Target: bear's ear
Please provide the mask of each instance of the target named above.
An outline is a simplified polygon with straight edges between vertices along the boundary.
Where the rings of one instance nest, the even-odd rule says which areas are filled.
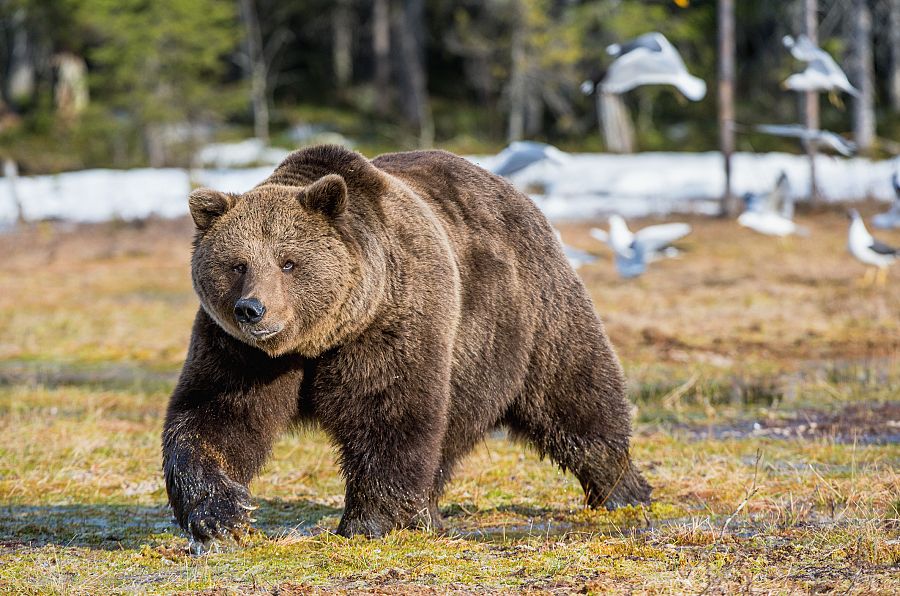
[[[318,211],[330,217],[337,217],[345,211],[347,200],[347,187],[343,178],[336,174],[328,174],[301,191],[299,198],[308,209]]]
[[[189,208],[192,217],[198,230],[202,231],[207,229],[211,226],[215,219],[224,214],[234,206],[235,202],[234,196],[222,192],[207,188],[197,188],[189,196]]]

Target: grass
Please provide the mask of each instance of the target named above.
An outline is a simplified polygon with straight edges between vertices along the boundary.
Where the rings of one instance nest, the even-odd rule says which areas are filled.
[[[561,226],[566,242],[604,255],[581,272],[626,367],[636,410],[634,455],[655,487],[653,506],[612,512],[584,510],[578,481],[498,434],[490,436],[465,462],[442,503],[447,532],[402,531],[375,542],[333,536],[343,506],[343,489],[328,441],[318,430],[285,436],[252,490],[259,503],[257,531],[241,545],[223,544],[218,553],[194,558],[169,517],[160,469],[159,438],[165,405],[184,355],[196,303],[188,279],[189,223],[183,220],[73,227],[46,223],[0,237],[5,263],[0,275],[0,593],[243,592],[302,594],[330,591],[383,593],[508,592],[560,593],[793,592],[897,593],[900,583],[900,278],[874,289],[854,286],[863,269],[844,250],[845,221],[835,212],[801,216],[811,235],[782,243],[759,238],[729,222],[697,219],[684,258],[658,263],[640,280],[618,281],[608,257],[580,224]],[[883,234],[885,241],[900,243],[897,232]]]

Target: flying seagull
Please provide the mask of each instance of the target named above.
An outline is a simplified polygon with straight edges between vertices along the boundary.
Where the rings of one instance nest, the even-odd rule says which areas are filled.
[[[536,163],[547,161],[557,164],[562,164],[569,160],[569,156],[552,145],[530,141],[518,141],[512,143],[496,156],[490,170],[499,176],[508,177],[527,168]]]
[[[900,173],[895,172],[892,177],[892,184],[895,194],[895,200],[891,208],[886,212],[878,214],[873,217],[872,222],[875,227],[885,229],[896,228],[900,228]]]
[[[746,193],[743,197],[745,205],[745,210],[738,218],[739,224],[761,234],[779,237],[784,237],[798,232],[798,227],[793,220],[794,206],[789,190],[789,180],[783,171],[778,179],[774,188],[771,192],[765,194],[753,193]]]
[[[784,87],[796,91],[820,91],[829,92],[837,90],[843,91],[855,97],[859,97],[859,91],[851,85],[846,75],[829,54],[817,46],[804,34],[795,39],[791,36],[785,36],[782,41],[784,45],[796,59],[807,63],[807,67],[803,72],[793,74],[784,81]]]
[[[786,125],[764,124],[754,127],[758,131],[768,135],[800,139],[804,141],[816,143],[819,147],[827,147],[845,156],[853,156],[857,149],[856,144],[832,132],[823,130],[808,129],[801,125]]]
[[[616,58],[600,83],[601,92],[615,94],[621,94],[643,85],[673,85],[691,101],[700,101],[706,94],[706,83],[701,79],[690,75],[679,53],[663,35],[657,32],[651,32],[622,44],[613,44],[607,47],[607,53]],[[582,91],[588,93],[593,90],[593,83],[587,80],[582,86]]]
[[[648,226],[635,232],[630,231],[624,218],[618,215],[612,215],[609,219],[609,232],[598,228],[592,228],[589,233],[593,238],[608,245],[613,251],[617,270],[622,278],[638,277],[645,271],[648,263],[661,258],[676,256],[680,252],[670,244],[690,233],[691,227],[684,223],[673,223]]]
[[[847,214],[851,221],[848,234],[848,250],[857,260],[873,268],[867,270],[862,283],[866,285],[875,281],[882,285],[885,283],[888,267],[893,264],[900,254],[897,248],[889,246],[874,239],[867,229],[861,217],[855,209],[851,209]]]

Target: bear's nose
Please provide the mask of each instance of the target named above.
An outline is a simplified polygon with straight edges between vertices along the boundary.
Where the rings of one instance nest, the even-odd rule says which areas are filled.
[[[257,298],[241,298],[236,303],[234,309],[235,316],[238,322],[243,323],[258,323],[263,317],[266,310],[264,306]]]

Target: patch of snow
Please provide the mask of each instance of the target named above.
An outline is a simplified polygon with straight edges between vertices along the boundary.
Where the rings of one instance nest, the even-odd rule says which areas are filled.
[[[288,136],[292,142],[299,146],[307,146],[315,144],[335,144],[352,148],[356,143],[341,134],[321,124],[299,124],[292,127],[288,132]]]
[[[195,158],[198,165],[219,168],[236,168],[265,164],[278,165],[291,151],[279,148],[267,147],[261,140],[253,138],[237,142],[208,144],[200,149],[196,154]]]
[[[185,213],[187,192],[190,187],[188,172],[180,169],[147,169],[128,170],[87,170],[47,176],[19,177],[16,182],[18,194],[26,221],[54,218],[85,222],[94,222],[115,219],[138,219],[153,215],[164,217],[176,217]],[[3,178],[0,183],[0,221],[14,221],[16,214],[8,179]]]
[[[632,155],[576,154],[562,164],[542,163],[511,176],[512,183],[525,190],[542,189],[532,197],[551,220],[593,219],[617,212],[627,218],[685,212],[716,214],[724,180],[720,154],[712,153],[645,153]],[[150,216],[173,217],[187,214],[187,196],[193,186],[207,186],[229,192],[246,192],[271,174],[273,166],[246,168],[224,167],[189,171],[180,169],[88,170],[53,175],[17,178],[17,189],[27,221],[53,218],[75,221],[99,221],[117,218],[138,219]],[[893,161],[873,161],[863,158],[845,159],[819,155],[817,163],[818,186],[825,201],[852,201],[869,197],[888,202],[895,198],[890,178],[896,166]],[[805,156],[778,153],[762,154],[737,153],[733,160],[735,194],[770,192],[780,172],[785,171],[790,181],[790,193],[798,200],[805,200],[809,189],[808,164]],[[16,213],[8,178],[0,178],[0,229],[15,222]],[[474,162],[490,166],[492,157],[472,157]],[[239,161],[227,151],[219,155],[223,162]]]
[[[551,219],[580,219],[618,213],[628,218],[681,212],[715,214],[724,188],[724,175],[721,156],[718,152],[696,153],[669,153],[659,152],[627,155],[603,154],[573,154],[571,160],[561,164],[541,163],[510,176],[510,181],[523,190],[540,189],[541,194],[532,196]],[[868,197],[890,202],[894,195],[890,178],[895,166],[891,160],[873,161],[863,158],[844,159],[820,154],[816,161],[818,189],[823,199],[829,202],[862,200]],[[733,192],[739,196],[747,192],[768,193],[783,170],[788,176],[791,196],[797,201],[807,200],[810,184],[807,156],[782,153],[736,153],[733,157]],[[471,160],[490,169],[495,156],[474,156]]]

